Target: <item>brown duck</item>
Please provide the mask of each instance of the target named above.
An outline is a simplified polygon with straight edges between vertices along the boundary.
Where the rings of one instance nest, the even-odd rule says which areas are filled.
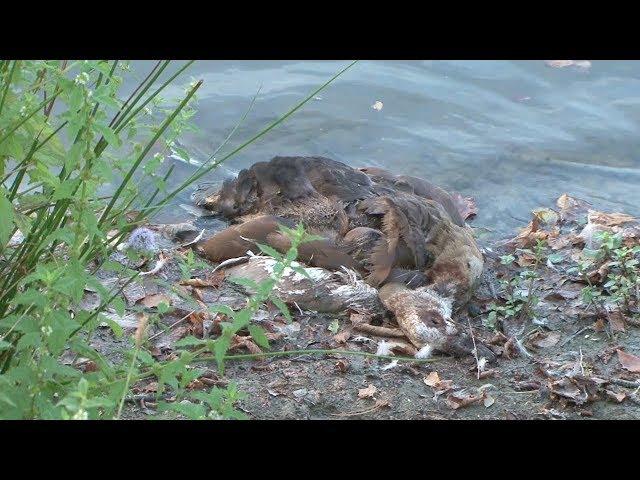
[[[215,262],[244,255],[248,251],[257,252],[256,243],[265,243],[282,252],[288,249],[288,239],[277,230],[280,224],[289,226],[302,221],[311,233],[322,236],[323,240],[312,242],[300,249],[299,259],[308,265],[334,271],[344,268],[366,275],[367,283],[379,289],[380,301],[394,314],[414,345],[426,352],[444,347],[447,338],[458,333],[450,316],[453,310],[466,302],[482,271],[483,260],[469,229],[464,223],[447,192],[425,180],[414,177],[397,176],[380,169],[368,168],[357,170],[337,161],[322,157],[276,157],[268,162],[260,162],[241,172],[235,179],[224,182],[219,190],[211,194],[200,194],[197,204],[231,220],[232,226],[200,244],[203,254]],[[408,333],[419,324],[429,324],[434,331],[428,336]]]

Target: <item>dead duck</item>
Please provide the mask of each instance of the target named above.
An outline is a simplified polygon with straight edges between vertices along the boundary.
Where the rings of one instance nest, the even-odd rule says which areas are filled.
[[[248,251],[256,254],[261,253],[258,244],[269,245],[281,253],[286,253],[291,245],[289,238],[280,231],[280,226],[294,227],[295,223],[292,220],[271,215],[265,215],[252,218],[241,224],[233,225],[211,237],[197,246],[198,250],[211,261],[220,262],[232,258],[244,256]],[[331,270],[338,270],[342,267],[358,271],[362,271],[362,266],[351,256],[329,239],[322,239],[303,243],[298,248],[298,259],[313,267],[319,267]]]
[[[461,219],[452,214],[453,202],[447,202],[440,189],[421,179],[410,177],[399,179],[387,172],[374,170],[359,171],[339,162],[321,157],[277,157],[268,162],[261,162],[243,171],[233,180],[226,181],[221,189],[209,195],[202,195],[198,204],[236,223],[204,243],[202,249],[207,257],[216,261],[235,256],[263,241],[282,251],[287,245],[276,231],[279,222],[303,222],[312,233],[322,235],[324,239],[299,258],[305,263],[334,270],[344,268],[367,274],[367,283],[376,288],[382,287],[381,299],[386,308],[394,314],[402,327],[404,318],[413,315],[401,305],[413,305],[416,312],[425,312],[425,319],[436,318],[427,312],[441,312],[439,322],[442,338],[435,340],[413,335],[412,343],[426,352],[443,347],[445,339],[456,335],[456,331],[450,328],[452,312],[467,301],[482,271],[483,260],[469,229]],[[392,300],[400,293],[406,298],[402,303]],[[407,284],[419,290],[405,288]],[[385,288],[385,283],[396,286]]]
[[[446,211],[456,225],[460,226],[464,226],[465,222],[457,208],[452,197],[447,191],[432,183],[424,179],[407,175],[395,175],[388,171],[377,167],[363,167],[358,169],[368,175],[376,181],[380,183],[385,183],[397,188],[413,193],[416,195],[438,202]]]

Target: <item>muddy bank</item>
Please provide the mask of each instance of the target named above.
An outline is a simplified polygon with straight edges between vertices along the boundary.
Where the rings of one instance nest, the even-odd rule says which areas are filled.
[[[468,308],[454,319],[497,356],[497,361],[490,365],[471,355],[461,358],[436,356],[429,362],[418,363],[342,354],[321,355],[307,354],[228,362],[223,376],[213,363],[203,364],[207,372],[189,386],[197,390],[234,381],[247,397],[236,405],[251,418],[260,419],[621,419],[640,418],[640,358],[640,328],[635,293],[625,302],[612,303],[609,276],[617,271],[613,260],[600,259],[579,275],[575,266],[586,262],[585,252],[599,249],[597,231],[606,231],[620,240],[619,249],[640,244],[637,220],[617,214],[589,213],[589,206],[564,195],[553,205],[535,212],[530,222],[508,242],[480,242],[486,258],[483,280]],[[128,309],[138,306],[156,313],[160,301],[172,307],[149,327],[147,349],[158,360],[172,358],[175,342],[189,335],[215,338],[220,317],[205,313],[208,306],[221,303],[237,310],[246,304],[245,292],[204,260],[187,274],[183,267],[191,248],[170,232],[161,245],[165,262],[157,272],[126,288],[122,295]],[[272,351],[338,349],[376,354],[381,343],[395,340],[360,331],[353,311],[335,316],[301,311],[292,306],[293,323],[288,323],[274,305],[266,305],[254,319],[268,334]],[[127,418],[156,418],[156,394],[153,378],[136,385],[127,409]],[[93,341],[99,350],[115,360],[127,338],[117,340],[107,328],[101,329]],[[231,353],[261,352],[247,331],[234,339]],[[204,228],[206,236],[223,226],[210,220],[196,219],[193,236]],[[590,284],[601,291],[604,300],[590,303],[583,290]],[[114,317],[129,336],[135,328],[135,320]],[[152,260],[138,268],[146,272],[158,265]],[[539,301],[526,304],[528,292]],[[542,251],[536,250],[536,241],[545,242]],[[385,318],[385,325],[393,326],[393,319]]]

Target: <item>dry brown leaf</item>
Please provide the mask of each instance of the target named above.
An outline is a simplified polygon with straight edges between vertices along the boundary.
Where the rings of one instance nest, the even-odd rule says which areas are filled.
[[[532,219],[527,226],[520,230],[520,233],[515,237],[507,242],[507,244],[511,244],[517,247],[525,248],[534,246],[538,240],[549,240],[558,236],[560,231],[552,224],[548,225],[552,227],[551,231],[541,229],[541,225],[545,224],[544,218],[549,218],[533,212]]]
[[[471,405],[483,401],[485,397],[484,393],[475,394],[469,393],[465,390],[461,390],[450,394],[445,398],[445,403],[451,408],[455,410],[456,409]]]
[[[563,211],[569,210],[575,208],[579,207],[579,202],[574,198],[569,196],[565,193],[558,198],[556,202],[557,206]]]
[[[607,389],[606,393],[608,397],[609,398],[613,400],[617,403],[619,403],[623,402],[626,397],[626,393],[622,392],[618,392]]]
[[[584,404],[588,398],[588,394],[580,388],[575,380],[571,378],[565,377],[557,381],[550,382],[548,386],[551,393],[569,400],[578,405]]]
[[[369,315],[356,312],[352,312],[350,315],[350,319],[351,323],[355,325],[360,324],[369,324],[371,320],[371,316]]]
[[[157,307],[161,303],[165,303],[166,305],[170,305],[171,301],[169,297],[163,294],[153,294],[142,298],[137,301],[136,300],[136,304],[140,304],[146,307],[150,308]]]
[[[593,210],[589,210],[588,215],[589,223],[593,223],[593,224],[611,227],[620,225],[625,223],[632,222],[636,220],[633,216],[627,214],[621,213],[606,213]]]
[[[425,384],[433,389],[435,395],[441,395],[447,392],[452,390],[454,387],[452,380],[441,380],[438,374],[436,371],[432,372],[426,377],[423,380]]]
[[[433,371],[435,372],[432,372],[424,378],[424,382],[427,386],[434,387],[438,385],[441,381],[439,376],[437,372]]]
[[[598,333],[604,331],[605,325],[604,321],[602,318],[598,318],[594,323],[592,327],[594,331]]]
[[[560,332],[550,332],[546,334],[539,332],[531,336],[529,342],[532,345],[538,348],[547,348],[551,347],[555,345],[559,342],[561,336]]]
[[[334,366],[337,371],[341,373],[345,373],[348,371],[349,365],[350,365],[348,361],[344,359],[341,359],[336,362]]]
[[[194,336],[198,337],[198,338],[202,337],[203,333],[203,322],[205,317],[202,312],[197,312],[190,314],[187,318],[191,325]]]
[[[617,349],[618,358],[623,368],[633,373],[640,373],[640,357],[624,352],[623,350]]]
[[[623,314],[618,310],[609,313],[608,318],[609,323],[610,327],[613,332],[625,332],[625,320]]]
[[[564,235],[552,236],[547,239],[547,243],[549,247],[553,250],[558,250],[563,249],[569,246],[584,244],[584,240],[576,234],[571,233]]]
[[[374,394],[377,393],[377,388],[372,384],[367,387],[362,389],[358,389],[358,397],[362,399],[369,398],[373,398]]]
[[[456,208],[459,212],[463,220],[465,220],[476,215],[478,211],[477,205],[475,199],[472,197],[465,197],[457,192],[452,192],[451,195],[454,204]]]
[[[339,344],[344,344],[348,341],[352,334],[352,329],[350,328],[346,328],[337,334],[333,336],[334,341]]]

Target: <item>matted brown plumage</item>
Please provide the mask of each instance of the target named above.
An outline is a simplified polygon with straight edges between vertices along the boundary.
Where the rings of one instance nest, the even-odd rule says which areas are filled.
[[[369,285],[379,289],[380,298],[385,307],[395,315],[402,328],[409,328],[404,320],[410,317],[440,332],[441,338],[436,341],[434,335],[423,337],[407,333],[415,347],[427,349],[440,348],[447,343],[446,338],[457,333],[451,322],[452,311],[467,302],[482,272],[483,258],[471,233],[447,192],[424,179],[391,173],[377,168],[354,169],[343,163],[322,157],[276,157],[268,162],[260,162],[240,172],[235,179],[226,181],[218,191],[201,195],[198,204],[228,219],[232,225],[199,245],[205,257],[217,262],[244,255],[249,249],[257,253],[256,243],[265,243],[282,252],[289,248],[288,240],[278,229],[280,224],[290,226],[301,221],[309,232],[324,238],[300,247],[298,259],[311,266],[336,271],[343,267],[364,275]]]

